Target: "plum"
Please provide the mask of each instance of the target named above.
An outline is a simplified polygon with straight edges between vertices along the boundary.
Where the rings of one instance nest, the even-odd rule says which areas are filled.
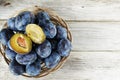
[[[45,26],[42,27],[42,28],[45,33],[47,38],[54,38],[56,36],[57,32],[55,25],[50,21],[47,21],[45,25]]]
[[[15,26],[18,31],[25,31],[26,26],[29,24],[34,23],[35,19],[35,18],[34,14],[29,11],[25,11],[21,13],[16,16],[15,25]]]
[[[46,20],[50,20],[50,17],[48,13],[43,11],[44,12],[38,12],[37,15],[38,19],[43,20],[43,19]]]
[[[41,66],[40,61],[41,63],[40,59],[37,59],[34,63],[26,65],[26,73],[30,75],[31,76],[38,76],[36,75],[40,74],[41,70]]]
[[[45,61],[44,59],[46,67],[49,68],[55,68],[53,67],[57,66],[61,59],[61,56],[57,53],[59,52],[53,51],[51,55],[49,57],[45,58]]]
[[[25,55],[18,54],[16,55],[16,59],[19,64],[25,65],[33,63],[37,58],[37,53],[36,55],[35,51],[32,51],[28,54],[23,54]]]
[[[11,61],[9,65],[9,68],[11,72],[15,75],[20,75],[24,73],[25,71],[25,66],[21,65],[20,65],[15,59]]]
[[[2,29],[0,32],[0,41],[3,45],[7,45],[7,44],[10,39],[14,34],[12,30],[5,28],[6,29]]]
[[[63,27],[59,25],[56,26],[57,30],[57,34],[56,35],[57,39],[60,39],[67,38],[67,32],[66,28]]]
[[[64,57],[68,56],[71,50],[71,46],[72,48],[71,43],[68,39],[61,39],[58,44],[57,50],[61,56],[66,56]]]
[[[32,48],[32,43],[31,39],[24,34],[18,33],[17,33],[11,37],[10,41],[10,45],[12,49],[16,52],[20,54],[26,54],[30,52]]]
[[[27,36],[29,36],[34,43],[39,44],[40,44],[45,41],[46,37],[46,36],[41,27],[35,24],[29,24],[28,26],[27,24],[26,31]]]
[[[41,58],[45,58],[49,56],[51,53],[51,45],[49,41],[47,40],[41,44],[37,46],[36,51],[36,52]]]
[[[38,25],[41,26],[43,26],[47,23],[45,22],[50,20],[50,17],[47,12],[38,12],[36,16],[36,20]]]
[[[7,47],[5,50],[5,53],[7,57],[11,60],[15,59],[15,57],[17,53]]]
[[[15,23],[16,17],[11,17],[13,18],[8,19],[7,24],[9,29],[16,31],[18,29],[15,27]]]
[[[51,21],[49,16],[47,12],[38,12],[36,16],[37,20],[37,24],[42,27],[42,28],[45,33],[47,38],[54,38],[57,32],[56,28],[52,21]]]

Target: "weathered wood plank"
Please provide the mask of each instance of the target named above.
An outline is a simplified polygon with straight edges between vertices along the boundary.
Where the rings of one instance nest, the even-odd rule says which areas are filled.
[[[15,12],[25,8],[30,7],[37,5],[42,7],[46,7],[51,9],[57,13],[61,16],[66,20],[72,20],[89,21],[120,21],[120,8],[119,10],[120,4],[120,0],[34,0],[36,1],[32,0],[28,1],[30,0],[25,1],[27,0],[18,0],[20,1],[12,0],[1,0],[0,5],[0,19],[7,19],[8,17],[9,16]],[[10,3],[9,5],[5,5],[6,3]]]
[[[73,43],[72,41],[73,46],[73,50],[76,51],[113,51],[111,50],[116,51],[120,51],[120,22],[101,22],[103,23],[99,22],[68,22],[69,26],[70,26],[70,30],[72,34],[73,38]],[[4,21],[0,21],[0,25],[3,25],[4,23]]]
[[[7,65],[4,61],[3,58],[2,59],[0,54],[0,79],[5,80],[11,79],[12,80],[42,80],[40,79],[45,80],[119,80],[120,78],[120,59],[119,55],[120,56],[119,52],[71,52],[71,54],[69,58],[62,68],[59,70],[43,78],[38,79],[30,78],[32,79],[21,77],[23,76],[17,77],[15,76],[10,73]]]
[[[119,37],[120,33],[120,23],[118,22],[68,22],[68,23],[70,26],[70,30],[72,34],[73,38],[73,50],[86,51],[86,50],[91,51],[91,50],[94,51],[99,50],[97,51],[101,50],[103,51],[107,50],[109,51],[113,50],[117,50],[120,51],[120,35]]]

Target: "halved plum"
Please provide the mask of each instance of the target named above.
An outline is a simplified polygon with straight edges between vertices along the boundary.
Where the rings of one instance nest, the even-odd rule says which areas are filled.
[[[16,52],[20,54],[26,54],[30,52],[32,48],[32,43],[31,39],[24,34],[18,33],[17,33],[11,37],[10,41],[10,45],[12,49]]]
[[[26,26],[26,30],[27,36],[29,36],[34,43],[39,44],[40,44],[45,41],[46,37],[46,36],[41,27],[35,24],[29,24]]]

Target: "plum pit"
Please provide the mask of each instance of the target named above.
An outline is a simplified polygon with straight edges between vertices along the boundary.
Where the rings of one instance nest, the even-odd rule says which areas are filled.
[[[17,41],[18,45],[24,48],[26,48],[26,42],[24,38],[22,37],[18,37]]]

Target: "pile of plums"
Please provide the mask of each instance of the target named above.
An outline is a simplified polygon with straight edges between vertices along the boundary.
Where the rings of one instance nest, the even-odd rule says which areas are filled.
[[[69,39],[67,37],[68,32],[67,31],[64,27],[58,24],[55,24],[52,22],[48,13],[44,11],[40,11],[36,14],[31,13],[33,12],[27,11],[25,11],[18,14],[18,15],[7,20],[7,28],[2,29],[0,32],[0,41],[5,47],[6,45],[5,53],[6,57],[10,60],[9,67],[11,72],[16,75],[21,75],[24,73],[26,73],[31,76],[36,76],[40,74],[42,70],[41,69],[41,63],[44,63],[46,68],[53,68],[57,66],[62,58],[68,56],[71,50],[71,43]]]

